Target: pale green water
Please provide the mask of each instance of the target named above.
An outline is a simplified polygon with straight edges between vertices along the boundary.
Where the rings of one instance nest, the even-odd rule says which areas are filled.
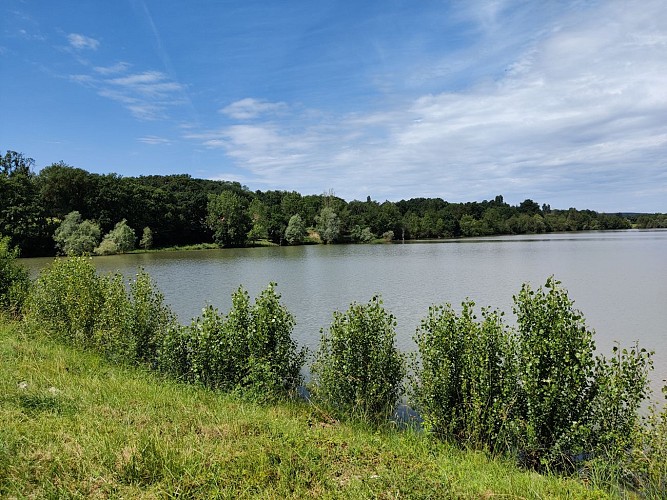
[[[254,296],[271,281],[275,281],[286,305],[296,318],[295,338],[312,348],[317,346],[321,328],[328,326],[334,310],[345,310],[352,301],[367,302],[374,293],[381,293],[387,309],[394,313],[398,322],[398,343],[402,350],[411,350],[414,331],[432,303],[449,302],[456,305],[469,296],[480,306],[491,306],[505,311],[512,321],[512,297],[526,280],[537,288],[552,274],[563,283],[591,326],[597,331],[596,342],[602,352],[609,353],[615,340],[626,346],[637,339],[643,347],[655,350],[654,388],[667,376],[667,231],[620,231],[496,237],[409,244],[282,247],[140,254],[94,258],[100,272],[119,271],[128,276],[136,272],[137,266],[143,266],[157,282],[168,302],[184,323],[199,314],[204,304],[211,303],[225,312],[229,306],[231,293],[241,284]],[[24,259],[23,263],[36,272],[53,259]]]

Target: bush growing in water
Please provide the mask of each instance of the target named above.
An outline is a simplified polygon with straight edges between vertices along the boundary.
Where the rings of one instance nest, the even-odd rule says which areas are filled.
[[[335,312],[328,334],[323,333],[319,349],[312,367],[314,397],[342,416],[351,416],[371,421],[379,421],[390,416],[402,394],[403,382],[406,370],[404,356],[395,348],[395,318],[384,310],[380,297],[374,296],[368,304],[352,304],[345,313]]]
[[[482,309],[482,319],[479,323],[473,311],[475,302],[465,301],[459,316],[449,305],[430,307],[427,318],[422,321],[415,338],[421,356],[413,365],[413,372],[419,375],[412,388],[412,399],[421,412],[425,428],[439,437],[464,442],[477,447],[487,447],[499,451],[506,451],[516,435],[515,422],[519,407],[519,399],[517,381],[518,369],[518,343],[515,333],[503,323],[501,313]]]
[[[27,270],[16,263],[16,259],[18,256],[18,249],[12,249],[10,246],[10,241],[9,237],[0,237],[0,311],[4,311],[16,316],[20,315],[24,302],[30,287],[30,282]]]
[[[603,454],[608,457],[626,451],[633,429],[637,428],[639,406],[648,394],[648,371],[651,367],[650,354],[642,349],[616,350],[610,360],[594,354],[593,335],[559,283],[551,277],[544,287],[534,291],[526,284],[514,299],[518,326],[516,331],[503,325],[499,315],[484,310],[480,324],[471,313],[472,303],[464,303],[461,315],[454,313],[449,306],[432,308],[415,336],[422,363],[416,367],[414,388],[415,402],[428,428],[445,438],[475,445],[518,450],[530,466],[567,466],[573,457]]]
[[[520,342],[520,361],[522,369],[519,381],[526,402],[521,416],[526,425],[526,448],[533,459],[548,463],[565,465],[569,457],[594,453],[616,453],[625,447],[627,439],[638,420],[638,408],[648,394],[648,372],[651,367],[651,354],[642,349],[616,350],[611,361],[594,353],[593,332],[587,328],[582,313],[575,309],[564,288],[552,277],[547,280],[545,287],[534,291],[526,283],[514,299]]]
[[[305,359],[306,352],[303,348],[299,350],[291,335],[294,325],[294,317],[280,302],[280,295],[275,292],[275,284],[271,283],[256,299],[252,306],[247,292],[241,287],[232,296],[232,308],[224,318],[212,305],[203,309],[202,317],[194,319],[190,326],[182,329],[172,329],[165,339],[160,354],[160,365],[163,370],[185,380],[200,383],[208,387],[230,390],[238,387],[253,391],[258,395],[270,398],[293,394],[302,381],[300,371]]]

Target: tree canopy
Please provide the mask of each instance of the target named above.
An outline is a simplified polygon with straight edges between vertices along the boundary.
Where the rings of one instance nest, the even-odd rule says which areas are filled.
[[[390,236],[400,240],[588,230],[625,229],[636,223],[637,227],[667,227],[667,216],[660,214],[606,214],[572,208],[561,210],[527,199],[515,206],[508,204],[500,194],[489,200],[453,203],[437,198],[414,198],[406,200],[380,202],[372,199],[347,201],[330,192],[317,195],[275,190],[253,192],[238,182],[198,179],[185,174],[178,175],[125,177],[115,174],[97,174],[59,162],[34,172],[34,161],[21,153],[7,151],[0,159],[0,234],[10,237],[10,244],[19,248],[23,256],[52,255],[55,251],[83,253],[92,251],[100,243],[97,231],[108,236],[121,220],[136,232],[150,227],[150,238],[142,239],[141,247],[159,247],[215,242],[224,247],[241,246],[263,240],[279,244],[297,244],[309,233],[318,233],[322,242],[365,242]],[[72,223],[71,219],[60,229],[73,211],[79,214],[78,224],[84,224],[66,250],[66,241],[73,236],[65,231]],[[298,214],[301,224],[295,219],[290,229],[290,220]]]

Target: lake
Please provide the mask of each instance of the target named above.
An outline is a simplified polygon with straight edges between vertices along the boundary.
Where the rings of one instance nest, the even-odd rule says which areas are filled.
[[[253,248],[136,254],[93,258],[99,272],[118,271],[130,277],[140,265],[154,278],[167,301],[183,323],[200,314],[202,307],[209,302],[226,313],[231,304],[231,294],[242,284],[254,298],[271,281],[276,282],[285,304],[297,319],[294,335],[300,344],[316,349],[320,336],[320,329],[331,324],[333,310],[345,311],[352,301],[366,302],[375,294],[381,294],[386,308],[397,318],[397,343],[403,351],[413,350],[413,334],[431,304],[448,302],[456,306],[468,297],[480,305],[504,310],[512,322],[512,297],[525,281],[538,288],[552,274],[563,283],[576,307],[583,312],[589,326],[596,331],[596,344],[601,352],[609,354],[616,340],[626,347],[637,340],[642,347],[656,351],[653,387],[658,390],[667,375],[667,230],[631,230],[626,231],[571,233],[519,236],[506,236],[377,245],[347,245]],[[34,275],[53,259],[21,259]]]

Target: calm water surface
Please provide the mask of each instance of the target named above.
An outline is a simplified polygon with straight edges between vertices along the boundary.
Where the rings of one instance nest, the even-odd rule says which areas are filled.
[[[412,336],[431,304],[448,302],[457,305],[468,296],[480,306],[490,306],[504,311],[513,322],[512,297],[525,281],[540,287],[552,273],[562,282],[591,327],[596,330],[596,344],[602,352],[609,353],[615,341],[628,346],[637,339],[642,347],[655,350],[654,389],[667,377],[667,231],[634,231],[630,231],[495,237],[408,244],[281,247],[139,254],[94,258],[95,264],[100,272],[119,271],[130,277],[140,265],[152,276],[183,323],[200,314],[202,307],[209,302],[226,313],[231,303],[231,294],[242,284],[254,298],[271,281],[276,282],[285,304],[297,319],[294,335],[300,343],[316,349],[322,329],[330,324],[333,310],[345,310],[352,301],[367,302],[376,292],[382,295],[385,305],[397,318],[398,344],[402,350],[413,350]],[[53,259],[26,259],[22,261],[35,273]]]

